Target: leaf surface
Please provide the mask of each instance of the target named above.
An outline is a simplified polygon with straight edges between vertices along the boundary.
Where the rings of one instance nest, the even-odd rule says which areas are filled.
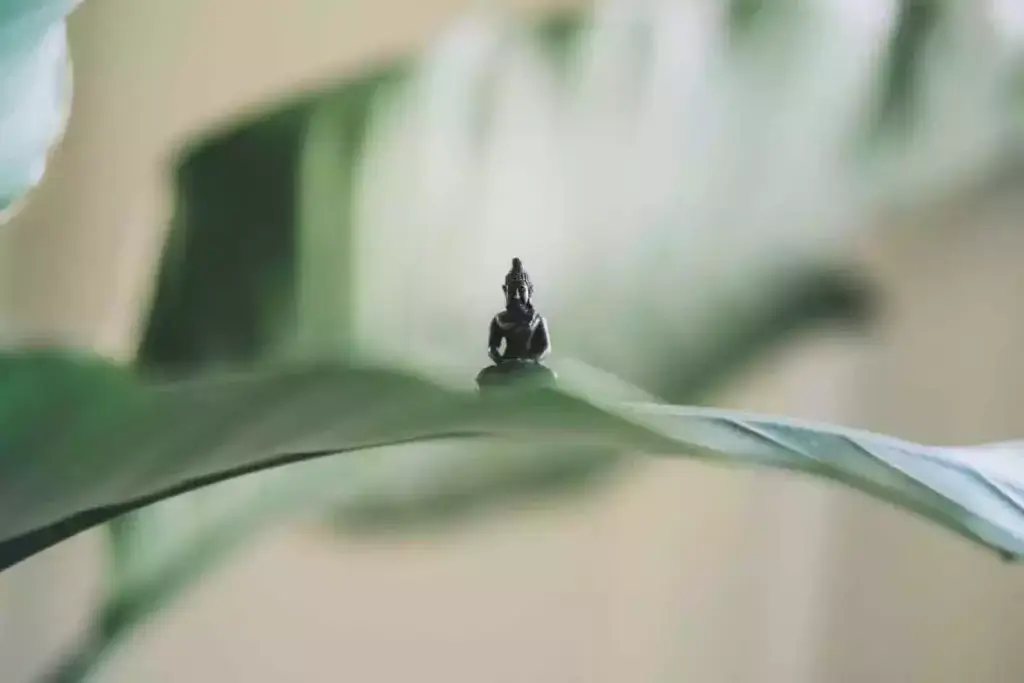
[[[797,471],[840,482],[918,514],[990,548],[1015,557],[1024,554],[1024,454],[1016,444],[970,448],[937,448],[844,428],[716,410],[608,400],[576,391],[571,387],[484,399],[416,374],[378,367],[325,363],[285,369],[235,373],[197,381],[145,386],[111,367],[50,359],[50,371],[65,361],[69,372],[53,372],[53,391],[40,400],[15,401],[14,391],[38,397],[37,373],[21,367],[22,361],[8,360],[4,422],[9,437],[0,456],[0,568],[6,568],[78,532],[155,501],[230,478],[326,455],[353,460],[352,478],[366,462],[347,454],[366,449],[418,442],[492,439],[516,444],[524,453],[539,449],[584,448],[704,459],[711,462]],[[336,471],[339,488],[349,483],[346,470]]]

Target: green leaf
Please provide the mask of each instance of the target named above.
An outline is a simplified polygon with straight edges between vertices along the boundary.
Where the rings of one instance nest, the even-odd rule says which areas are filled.
[[[617,402],[575,391],[568,383],[557,391],[540,391],[481,399],[473,392],[451,388],[429,378],[388,368],[325,363],[287,369],[234,373],[204,380],[138,387],[113,369],[63,360],[65,372],[53,373],[47,402],[28,402],[17,424],[31,425],[32,440],[16,439],[0,455],[0,569],[8,567],[76,533],[158,500],[253,472],[329,455],[351,462],[352,469],[338,472],[337,486],[357,492],[367,468],[384,467],[407,481],[431,477],[431,467],[410,468],[408,457],[354,456],[354,452],[385,446],[438,441],[494,439],[517,445],[524,453],[537,449],[581,448],[695,458],[714,463],[790,470],[840,482],[923,516],[985,546],[1014,557],[1024,556],[1024,445],[1000,444],[966,448],[936,448],[846,428],[716,410],[649,403]],[[29,398],[40,389],[23,379],[37,373],[30,366],[41,361],[4,358],[15,389],[7,389],[5,405],[22,405],[22,393]],[[48,358],[43,364],[53,370],[61,363]],[[98,409],[96,404],[120,406],[118,411]],[[40,429],[52,424],[63,424],[62,430]]]
[[[481,400],[476,395],[393,369],[326,364],[224,376],[200,381],[145,385],[117,368],[97,362],[38,354],[0,359],[5,379],[3,426],[11,437],[0,452],[0,568],[5,568],[83,530],[159,500],[240,475],[250,475],[221,485],[218,493],[230,495],[231,486],[300,472],[309,486],[284,489],[305,496],[306,505],[342,501],[372,514],[372,505],[395,493],[434,489],[433,478],[470,473],[482,463],[471,448],[496,440],[508,444],[497,469],[529,471],[530,461],[543,456],[564,467],[617,452],[689,457],[713,463],[800,472],[843,483],[931,520],[956,533],[1015,559],[1024,555],[1024,442],[967,448],[935,448],[845,428],[717,410],[609,400],[606,387],[566,382],[563,390]],[[141,529],[121,534],[121,553],[132,553],[132,540],[147,543],[146,551],[118,568],[132,570],[116,577],[117,590],[103,606],[84,643],[45,680],[65,683],[80,680],[119,639],[260,525],[294,512],[295,499],[275,497],[277,503],[255,508],[248,504],[254,488],[244,486],[237,507],[220,506],[221,515],[189,544],[162,534],[180,532],[173,499],[164,503],[169,526],[154,525],[152,516]],[[384,445],[465,442],[465,448],[376,448]],[[163,542],[170,553],[152,553]]]
[[[172,372],[184,366],[190,371],[231,362],[248,362],[267,354],[269,349],[285,344],[284,331],[294,322],[295,314],[286,304],[294,295],[296,241],[292,229],[295,213],[295,185],[288,181],[294,176],[300,159],[300,143],[308,113],[303,109],[289,109],[268,118],[261,126],[242,128],[203,142],[187,154],[177,169],[177,200],[170,232],[162,257],[155,295],[139,351],[140,362]],[[217,201],[209,201],[206,193],[211,184],[219,188]]]
[[[39,183],[44,174],[50,152],[63,135],[71,104],[71,68],[65,32],[65,17],[78,5],[78,0],[7,0],[0,5],[0,220],[9,216],[16,202]]]

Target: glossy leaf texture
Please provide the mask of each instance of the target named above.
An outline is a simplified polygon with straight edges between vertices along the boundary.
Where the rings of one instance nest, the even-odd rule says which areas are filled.
[[[5,0],[0,6],[0,220],[10,215],[17,204],[43,177],[51,151],[63,135],[71,107],[72,85],[71,68],[66,35],[65,19],[80,0]]]

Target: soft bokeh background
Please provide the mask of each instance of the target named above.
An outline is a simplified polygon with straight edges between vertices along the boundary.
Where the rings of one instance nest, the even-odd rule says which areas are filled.
[[[0,239],[2,310],[11,332],[32,340],[61,341],[127,360],[133,352],[174,202],[171,165],[184,145],[254,110],[401,56],[427,54],[423,83],[433,76],[450,84],[424,99],[454,132],[404,109],[389,133],[378,132],[377,184],[362,206],[364,255],[394,250],[390,258],[360,262],[365,297],[376,305],[366,328],[385,334],[403,314],[406,293],[387,273],[413,270],[428,252],[435,264],[422,288],[434,297],[453,297],[485,322],[511,249],[521,251],[558,335],[559,314],[596,254],[642,259],[646,229],[688,234],[656,266],[662,270],[704,269],[708,287],[743,287],[722,274],[760,268],[759,277],[811,257],[855,268],[870,281],[881,307],[868,334],[811,333],[773,351],[712,398],[717,404],[858,425],[925,442],[964,443],[1024,437],[1022,385],[1024,195],[1012,125],[1024,111],[1004,74],[1022,33],[1014,3],[948,3],[946,27],[929,55],[931,89],[895,139],[920,137],[881,159],[860,186],[838,170],[836,129],[853,104],[874,102],[867,75],[895,12],[882,0],[828,3],[837,32],[787,43],[790,2],[764,33],[751,65],[722,92],[706,89],[719,80],[652,68],[647,118],[616,128],[617,102],[628,101],[629,76],[616,77],[617,61],[593,70],[568,130],[549,122],[565,112],[527,50],[500,80],[505,86],[488,180],[469,193],[463,120],[443,114],[465,94],[473,60],[493,21],[458,0],[296,0],[285,5],[267,0],[88,0],[69,22],[77,88],[70,128],[43,185]],[[651,460],[567,503],[529,501],[438,534],[371,538],[340,537],[320,523],[289,523],[247,545],[121,646],[96,673],[95,681],[165,683],[189,681],[669,681],[1020,681],[1024,675],[1024,574],[944,532],[873,501],[815,481]],[[30,683],[79,637],[103,588],[104,537],[98,530],[63,544],[0,576],[0,681]],[[681,51],[653,61],[715,74],[711,56],[727,45],[700,0],[680,0],[663,42]],[[685,294],[606,277],[616,310],[671,309],[672,299],[706,325]],[[614,43],[640,3],[617,3],[595,15],[596,35]],[[413,141],[426,141],[434,187],[396,176]],[[451,326],[424,324],[429,345],[476,352],[477,338],[446,338]],[[642,371],[626,350],[596,342],[588,351],[619,369]],[[686,95],[669,84],[693,81],[697,98],[720,98],[694,124]],[[577,4],[545,0],[504,2],[514,18]],[[631,188],[593,169],[635,167]],[[689,150],[691,157],[668,172],[662,147]],[[429,226],[447,222],[445,250],[432,248]],[[700,144],[716,125],[727,126],[729,145]],[[791,64],[811,64],[795,81],[776,76]],[[586,191],[554,184],[583,177]],[[657,227],[658,217],[690,223]],[[674,194],[674,184],[705,190]],[[616,149],[622,139],[641,152]]]

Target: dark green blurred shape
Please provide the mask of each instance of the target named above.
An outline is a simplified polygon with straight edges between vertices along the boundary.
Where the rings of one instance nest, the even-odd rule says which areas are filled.
[[[360,156],[373,96],[401,77],[403,69],[391,66],[326,93],[289,104],[218,135],[197,141],[181,155],[176,172],[176,208],[138,358],[141,367],[177,374],[225,364],[254,363],[279,354],[299,320],[300,282],[304,267],[302,241],[316,226],[304,225],[300,168],[310,123],[319,111],[325,111],[338,122],[340,148],[334,151],[351,165],[352,173],[346,178],[336,178],[329,191],[350,201],[354,171]],[[336,282],[345,283],[347,252],[338,250]],[[342,238],[350,228],[349,216],[342,212]],[[324,290],[323,297],[332,298],[337,292]]]
[[[888,56],[884,68],[884,78],[877,121],[878,132],[884,135],[901,135],[913,122],[914,109],[917,99],[920,77],[925,64],[927,48],[942,18],[941,0],[903,0],[900,5],[895,32],[888,49]]]
[[[728,4],[729,12],[728,17],[732,34],[736,37],[741,39],[765,14],[766,5],[771,4],[763,0],[729,0]]]

